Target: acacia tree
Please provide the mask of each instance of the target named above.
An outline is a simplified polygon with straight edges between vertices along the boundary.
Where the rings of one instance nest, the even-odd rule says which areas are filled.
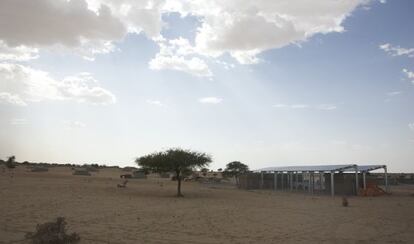
[[[159,173],[174,172],[177,180],[177,197],[182,197],[181,190],[181,183],[183,176],[183,174],[187,174],[196,168],[206,167],[211,161],[211,157],[204,153],[193,151],[176,148],[172,148],[167,150],[163,152],[157,152],[137,158],[136,162],[143,170],[147,170],[153,172]]]
[[[8,157],[8,158],[6,162],[6,167],[10,169],[15,168],[15,156],[12,156]]]
[[[203,168],[202,167],[201,172],[204,177],[207,176],[208,170],[207,168]]]
[[[246,165],[238,161],[234,161],[227,164],[225,169],[223,172],[223,176],[228,177],[235,177],[237,185],[239,184],[239,177],[240,175],[248,172],[249,171],[249,167]]]

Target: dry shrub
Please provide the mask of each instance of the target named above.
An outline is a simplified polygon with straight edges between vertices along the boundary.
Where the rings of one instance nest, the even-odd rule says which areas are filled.
[[[76,233],[66,234],[66,222],[64,217],[58,217],[55,222],[47,222],[36,226],[36,231],[33,233],[28,233],[26,236],[30,243],[35,244],[66,244],[79,243],[81,237]]]
[[[348,199],[345,197],[343,197],[342,200],[342,205],[343,207],[347,207],[349,203],[348,204]]]

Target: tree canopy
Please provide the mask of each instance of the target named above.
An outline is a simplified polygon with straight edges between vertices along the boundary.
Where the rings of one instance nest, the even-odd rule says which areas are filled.
[[[206,167],[211,162],[211,158],[208,154],[200,152],[181,149],[179,148],[173,148],[162,152],[157,152],[140,157],[136,159],[136,163],[144,170],[152,172],[160,173],[169,172],[174,172],[178,183],[177,190],[177,195],[178,197],[182,196],[181,191],[181,182],[183,175],[187,174],[196,168]]]
[[[6,167],[10,169],[15,168],[15,156],[12,156],[8,157],[8,158],[6,162]]]
[[[223,171],[223,175],[226,177],[234,177],[236,178],[236,182],[238,185],[238,179],[240,175],[248,172],[249,171],[249,167],[246,165],[238,161],[234,161],[227,164],[225,170]]]

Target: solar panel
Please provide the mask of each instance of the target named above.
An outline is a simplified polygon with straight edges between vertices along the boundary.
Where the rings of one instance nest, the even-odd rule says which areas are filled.
[[[291,172],[295,171],[304,172],[316,171],[321,172],[342,171],[346,169],[352,169],[357,165],[353,164],[342,164],[340,165],[317,165],[297,166],[293,166],[273,167],[269,167],[256,170],[256,172],[266,171],[270,171],[275,172],[273,171],[284,172]]]
[[[336,171],[351,172],[355,172],[355,168],[357,165],[359,173],[360,172],[366,172],[386,167],[385,165],[366,165],[346,164],[342,164],[338,165],[316,165],[294,166],[290,166],[272,167],[268,167],[256,170],[253,172],[263,172],[261,171],[270,172],[316,172],[314,171],[321,172],[329,172]]]

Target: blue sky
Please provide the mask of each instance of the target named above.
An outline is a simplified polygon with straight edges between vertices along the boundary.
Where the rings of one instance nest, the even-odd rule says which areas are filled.
[[[0,21],[9,18],[10,27],[0,26],[0,158],[15,155],[19,160],[66,163],[96,163],[132,165],[135,157],[171,147],[179,147],[203,151],[213,155],[212,168],[220,168],[230,161],[239,160],[255,169],[269,166],[352,163],[387,164],[392,172],[414,171],[414,112],[414,45],[412,1],[336,1],[326,0],[314,1],[311,7],[307,1],[282,1],[274,6],[267,1],[257,1],[254,6],[239,4],[223,6],[213,1],[144,1],[140,2],[101,0],[87,1],[62,1],[38,0],[38,6],[51,6],[80,16],[74,28],[62,17],[47,12],[49,8],[40,7],[30,12],[25,11],[25,1],[4,2],[0,12]],[[57,29],[48,33],[41,31],[50,23],[40,21],[45,16],[53,20]],[[19,24],[26,18],[33,21],[30,31]],[[105,19],[102,8],[98,10],[93,6],[104,6],[110,11]],[[17,7],[22,11],[5,15],[8,8]]]

